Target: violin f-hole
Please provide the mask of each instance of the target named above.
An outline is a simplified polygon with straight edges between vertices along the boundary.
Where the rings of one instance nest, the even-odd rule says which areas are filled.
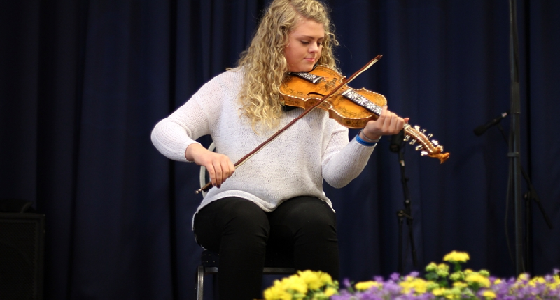
[[[308,96],[313,95],[320,96],[321,98],[325,97],[325,95],[312,91],[308,93]]]

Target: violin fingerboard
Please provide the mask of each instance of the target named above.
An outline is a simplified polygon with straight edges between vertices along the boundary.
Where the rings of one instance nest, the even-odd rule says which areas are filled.
[[[382,112],[382,108],[379,106],[370,101],[356,92],[352,89],[348,88],[350,89],[345,90],[341,95],[355,103],[367,109],[371,112],[379,116]]]

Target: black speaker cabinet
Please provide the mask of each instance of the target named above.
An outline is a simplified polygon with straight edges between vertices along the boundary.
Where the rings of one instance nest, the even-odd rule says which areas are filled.
[[[43,286],[44,244],[44,222],[45,216],[41,214],[29,213],[0,213],[0,299],[5,300],[43,300]]]

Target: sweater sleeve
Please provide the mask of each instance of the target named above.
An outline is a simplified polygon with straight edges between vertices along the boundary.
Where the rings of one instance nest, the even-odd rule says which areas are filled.
[[[375,147],[365,146],[357,142],[354,137],[349,143],[348,130],[340,125],[344,129],[333,130],[326,149],[323,161],[323,177],[328,184],[336,188],[341,188],[347,185],[354,179],[361,174],[367,164],[370,157],[373,152]]]
[[[211,133],[213,118],[209,117],[216,114],[219,111],[225,83],[223,82],[229,78],[223,73],[203,85],[188,101],[167,117],[157,123],[151,133],[151,140],[157,150],[170,159],[186,162],[189,162],[185,157],[185,152],[188,146],[195,142],[199,137]]]

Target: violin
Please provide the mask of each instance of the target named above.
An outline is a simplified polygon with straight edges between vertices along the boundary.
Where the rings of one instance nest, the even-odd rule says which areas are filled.
[[[377,120],[387,102],[386,98],[382,95],[364,88],[354,89],[346,84],[350,81],[334,70],[325,66],[316,66],[311,72],[291,72],[280,87],[280,93],[286,105],[309,109],[316,107],[328,112],[329,116],[345,127],[352,128],[364,128],[369,120]],[[417,143],[416,150],[420,151],[421,156],[427,156],[439,159],[441,164],[449,157],[449,153],[443,153],[443,146],[439,144],[437,140],[430,140],[432,134],[426,135],[426,130],[416,126],[404,124],[404,141],[408,141],[411,146]],[[379,55],[358,73],[360,73],[374,64],[381,56]],[[354,74],[351,78],[353,78],[358,74]]]

